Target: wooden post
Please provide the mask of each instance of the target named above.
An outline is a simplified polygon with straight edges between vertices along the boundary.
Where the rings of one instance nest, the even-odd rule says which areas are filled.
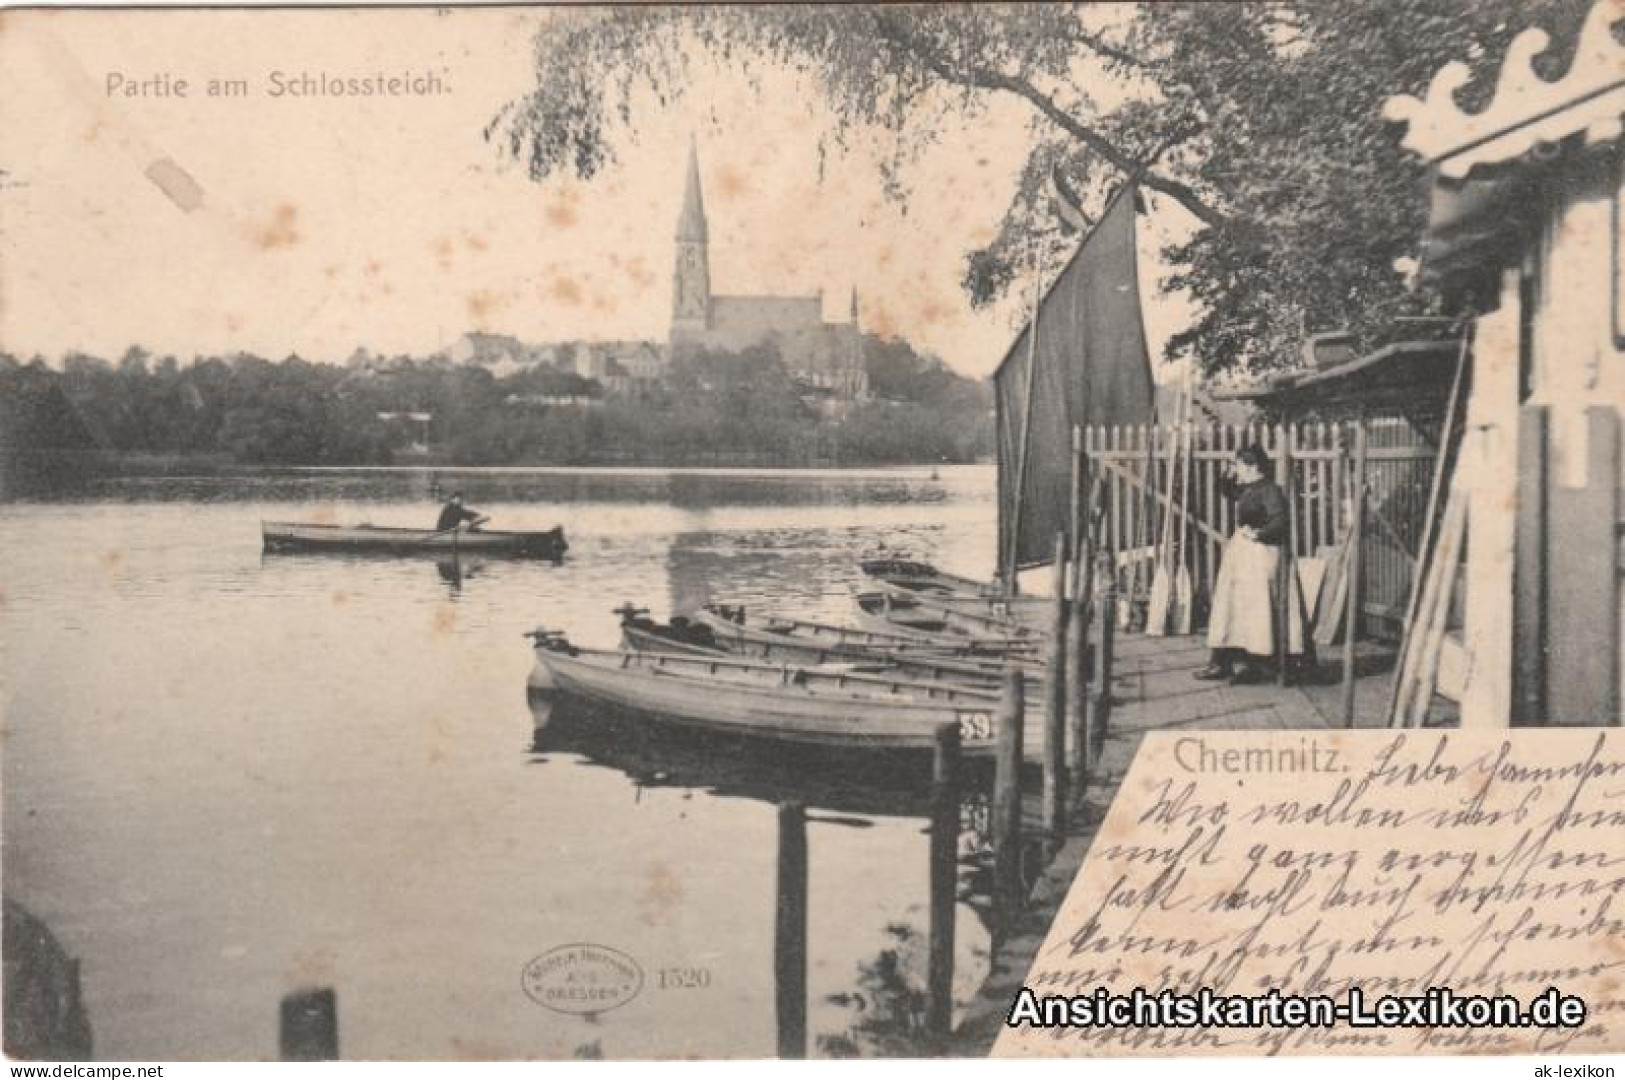
[[[1543,724],[1546,720],[1546,675],[1545,652],[1548,609],[1546,531],[1548,511],[1548,488],[1549,413],[1546,406],[1528,404],[1520,410],[1517,439],[1518,468],[1514,549],[1512,713],[1508,720],[1512,726]]]
[[[1045,711],[1044,715],[1042,817],[1046,831],[1054,838],[1064,834],[1066,810],[1065,734],[1067,689],[1066,668],[1066,650],[1069,609],[1066,586],[1067,538],[1065,532],[1057,532],[1055,546],[1053,618],[1046,652],[1045,675]]]
[[[1423,592],[1429,573],[1440,504],[1443,500],[1450,468],[1450,458],[1458,412],[1462,405],[1463,388],[1469,363],[1474,322],[1469,321],[1463,332],[1445,414],[1441,424],[1429,493],[1416,559],[1412,564],[1412,576],[1403,628],[1402,643],[1391,686],[1388,714],[1391,723],[1402,714],[1400,699],[1402,688],[1414,674],[1415,635],[1413,631],[1423,600]]]
[[[1402,688],[1401,704],[1405,711],[1398,717],[1396,726],[1421,727],[1425,725],[1436,687],[1437,675],[1466,528],[1468,497],[1466,489],[1453,484],[1447,502],[1430,571],[1432,594],[1419,617],[1419,629],[1426,629],[1418,656],[1419,665],[1411,689]]]
[[[1355,423],[1351,483],[1352,487],[1348,550],[1344,563],[1345,577],[1345,628],[1343,648],[1342,698],[1344,728],[1354,728],[1356,705],[1356,645],[1361,619],[1361,603],[1362,550],[1367,456],[1367,430],[1362,418]]]
[[[954,966],[959,808],[960,733],[956,723],[942,723],[936,728],[935,739],[929,854],[929,942],[925,1025],[928,1036],[939,1048],[952,1029],[952,990]]]
[[[1288,536],[1281,546],[1277,564],[1277,579],[1274,636],[1277,685],[1284,687],[1288,684],[1288,669],[1290,658],[1291,575],[1293,571],[1292,531],[1289,525]],[[1292,487],[1292,463],[1288,440],[1289,428],[1278,424],[1275,429],[1276,458],[1275,467],[1275,481],[1287,501],[1289,522],[1296,518],[1293,512],[1294,498]]]
[[[1088,488],[1090,492],[1078,521],[1073,552],[1073,586],[1066,625],[1065,658],[1065,706],[1069,780],[1068,790],[1072,803],[1081,802],[1090,768],[1087,695],[1089,626],[1095,569],[1092,538],[1094,505],[1099,488],[1098,480]]]
[[[805,809],[800,802],[784,802],[778,808],[779,839],[775,942],[775,978],[778,1054],[781,1059],[801,1059],[807,1056],[807,948],[808,868]]]
[[[1080,541],[1084,515],[1088,512],[1083,508],[1084,494],[1084,454],[1083,429],[1075,424],[1071,430],[1071,475],[1069,517],[1068,552],[1075,552]],[[1075,564],[1072,572],[1078,572]]]
[[[997,460],[996,479],[997,541],[996,564],[993,570],[993,584],[998,594],[1004,594],[1007,587],[1005,583],[1008,561],[1010,523],[1008,516],[1013,507],[1013,479],[1009,474],[1011,465],[1006,459],[1006,406],[995,383],[994,391],[995,449]]]
[[[1103,589],[1101,595],[1102,616],[1100,620],[1100,641],[1095,650],[1093,679],[1094,691],[1089,697],[1088,727],[1091,741],[1089,760],[1092,768],[1099,763],[1109,725],[1111,711],[1115,637],[1115,621],[1112,617],[1114,605],[1120,602],[1114,592]],[[1109,555],[1102,555],[1098,561],[1103,567],[1103,576],[1109,583],[1112,570]]]
[[[279,1055],[282,1061],[336,1061],[339,1057],[335,990],[329,988],[289,992],[280,1001]]]
[[[1070,605],[1065,648],[1067,742],[1069,781],[1068,791],[1073,802],[1082,801],[1092,763],[1087,696],[1090,605],[1086,595],[1074,597]],[[1079,577],[1085,581],[1078,590],[1087,594],[1087,572],[1079,571]]]
[[[1022,673],[1014,667],[1006,667],[1004,683],[996,719],[996,760],[993,814],[994,844],[994,891],[996,922],[1002,931],[1007,931],[1013,924],[1022,902],[1021,867],[1021,771],[1023,758],[1024,682]]]
[[[1547,722],[1554,725],[1616,725],[1620,724],[1619,657],[1620,498],[1620,436],[1616,410],[1595,404],[1586,410],[1585,475],[1582,486],[1572,486],[1553,476],[1547,484],[1547,531],[1561,546],[1558,557],[1550,561],[1545,579],[1550,631],[1544,652],[1547,669]]]
[[[1015,482],[1013,494],[1014,510],[1006,558],[1007,586],[1009,595],[1018,595],[1019,551],[1027,474],[1031,443],[1034,394],[1036,382],[1037,347],[1041,293],[1041,277],[1037,248],[1032,250],[1033,289],[1032,313],[1027,332],[1027,352],[1028,366],[1023,405],[1023,416],[1019,436],[1019,448],[1015,471]]]

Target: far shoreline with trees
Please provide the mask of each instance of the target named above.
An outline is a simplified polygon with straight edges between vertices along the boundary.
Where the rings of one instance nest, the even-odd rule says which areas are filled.
[[[0,456],[7,487],[25,486],[29,472],[111,475],[214,473],[300,467],[659,466],[857,466],[966,463],[990,458],[992,451],[992,399],[988,383],[964,378],[903,342],[868,335],[863,343],[873,394],[869,400],[841,401],[794,381],[770,344],[735,354],[705,353],[671,365],[662,377],[614,387],[543,363],[500,375],[478,364],[456,364],[444,356],[375,358],[365,365],[317,363],[294,356],[274,361],[243,353],[181,362],[133,347],[116,361],[72,353],[56,365],[0,354]]]

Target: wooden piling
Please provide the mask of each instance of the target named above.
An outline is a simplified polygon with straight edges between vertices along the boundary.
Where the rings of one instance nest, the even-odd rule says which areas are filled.
[[[1100,640],[1094,651],[1093,692],[1088,696],[1089,707],[1088,726],[1090,741],[1089,761],[1092,767],[1099,762],[1110,722],[1116,624],[1114,608],[1120,601],[1109,587],[1113,571],[1109,554],[1102,554],[1097,561],[1103,583],[1099,601],[1101,607]]]
[[[807,944],[808,868],[805,807],[800,802],[786,802],[779,805],[778,869],[775,937],[775,981],[778,1052],[780,1059],[804,1059],[807,1052]]]
[[[284,995],[280,1002],[279,1053],[282,1061],[336,1061],[339,1056],[335,991],[329,987],[296,991]]]
[[[1071,430],[1071,455],[1070,498],[1068,522],[1068,548],[1074,551],[1080,540],[1086,511],[1083,506],[1085,461],[1084,450],[1084,433],[1082,427],[1074,425]]]
[[[1045,830],[1054,838],[1064,833],[1066,816],[1066,786],[1065,737],[1067,691],[1066,652],[1070,606],[1067,601],[1067,538],[1065,532],[1056,532],[1053,580],[1053,618],[1046,650],[1044,736],[1042,751],[1043,774],[1042,815]]]
[[[1343,647],[1342,696],[1343,726],[1350,729],[1354,726],[1356,706],[1356,645],[1361,619],[1361,592],[1363,531],[1367,456],[1367,433],[1364,420],[1355,423],[1353,446],[1351,508],[1348,551],[1345,561],[1345,627]]]
[[[1289,683],[1291,598],[1291,575],[1295,572],[1292,546],[1294,542],[1293,530],[1289,527],[1287,538],[1282,542],[1276,568],[1276,588],[1274,622],[1274,646],[1277,686],[1285,687]],[[1292,457],[1289,447],[1289,429],[1282,424],[1275,427],[1275,482],[1287,501],[1289,521],[1295,522],[1293,485],[1292,480]]]
[[[1101,478],[1097,475],[1092,484],[1088,483],[1087,441],[1084,429],[1074,427],[1074,488],[1071,555],[1072,579],[1067,613],[1064,651],[1066,741],[1069,801],[1080,802],[1087,783],[1090,762],[1087,727],[1088,629],[1094,572],[1093,531],[1095,508],[1101,493]],[[1082,498],[1082,490],[1087,484],[1089,497]]]
[[[934,1051],[942,1047],[952,1028],[952,992],[954,965],[959,819],[959,783],[961,740],[957,723],[938,724],[935,735],[929,853],[929,946],[927,972],[926,1030]]]
[[[1066,747],[1070,777],[1068,789],[1071,800],[1075,802],[1083,798],[1092,761],[1089,737],[1089,710],[1087,701],[1089,672],[1088,658],[1090,609],[1088,560],[1076,560],[1076,592],[1069,605],[1065,651],[1066,703],[1067,738]]]
[[[1022,672],[1012,667],[1005,670],[1003,688],[996,719],[996,760],[993,814],[994,844],[994,893],[996,921],[1002,932],[1012,927],[1023,900],[1021,877],[1021,769],[1023,757],[1024,683]]]

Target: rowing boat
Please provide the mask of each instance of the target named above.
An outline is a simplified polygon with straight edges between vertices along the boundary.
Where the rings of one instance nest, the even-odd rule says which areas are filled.
[[[629,670],[762,688],[801,687],[832,695],[910,700],[990,702],[996,700],[996,692],[958,685],[917,680],[897,673],[876,672],[859,665],[790,665],[766,663],[726,655],[713,657],[624,650],[595,650],[565,645],[563,650],[572,656],[614,660],[616,666]],[[539,651],[563,641],[558,635],[541,630],[530,635],[537,641]],[[532,689],[547,689],[547,683],[533,671]]]
[[[912,628],[884,623],[873,626],[845,626],[775,614],[764,614],[753,617],[740,610],[739,615],[763,630],[807,638],[832,645],[850,645],[866,649],[901,650],[911,653],[988,658],[1001,657],[1010,651],[1031,647],[1032,641],[1016,638],[981,636],[948,633],[926,634]],[[728,609],[713,609],[727,618]]]
[[[728,656],[727,650],[716,640],[709,627],[679,616],[664,625],[649,618],[647,610],[624,605],[615,611],[621,616],[622,646],[629,651],[695,656]]]
[[[623,773],[640,789],[667,788],[703,790],[714,795],[776,803],[791,800],[817,807],[821,814],[902,817],[925,817],[930,811],[932,756],[920,753],[885,753],[796,746],[791,754],[782,742],[707,730],[642,713],[605,706],[574,696],[556,695],[549,699],[532,694],[529,701],[535,723],[530,750],[537,754],[568,753]]]
[[[922,631],[937,633],[960,633],[974,636],[1030,641],[1046,632],[1053,617],[1053,600],[1040,597],[972,597],[916,592],[883,583],[879,589],[857,594],[859,608],[870,616]]]
[[[960,655],[927,646],[887,647],[832,643],[797,634],[765,629],[747,622],[736,622],[713,611],[701,609],[691,619],[709,627],[717,640],[730,652],[783,663],[802,664],[859,663],[896,668],[898,672],[927,681],[939,680],[993,683],[1000,679],[1006,662],[1000,657]]]
[[[263,550],[268,553],[366,553],[401,555],[457,553],[561,560],[568,547],[562,527],[536,532],[489,531],[460,528],[442,531],[367,525],[348,526],[306,523],[262,522]]]
[[[995,697],[989,693],[849,672],[833,672],[667,654],[577,649],[555,634],[535,632],[535,661],[528,688],[541,697],[562,693],[702,729],[752,735],[777,741],[835,748],[895,750],[932,748],[939,724],[957,724],[965,752],[982,755],[992,751]]]
[[[904,559],[870,559],[859,562],[860,568],[864,574],[879,581],[898,586],[912,591],[972,596],[990,596],[999,594],[995,585],[942,571],[928,563]]]

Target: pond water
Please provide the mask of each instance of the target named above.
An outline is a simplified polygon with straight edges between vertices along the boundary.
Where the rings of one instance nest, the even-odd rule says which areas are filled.
[[[302,472],[238,478],[103,480],[47,500],[0,502],[0,703],[2,707],[5,892],[45,920],[81,966],[97,1057],[117,1059],[274,1058],[279,997],[291,989],[329,985],[338,993],[341,1051],[346,1058],[766,1057],[775,1054],[774,931],[778,798],[809,801],[809,1025],[816,1054],[908,1052],[924,974],[928,849],[918,777],[890,762],[819,770],[785,757],[568,722],[536,732],[524,685],[532,657],[521,632],[546,625],[590,646],[617,642],[616,605],[630,600],[663,617],[715,599],[837,619],[849,615],[861,556],[903,553],[984,578],[993,560],[995,511],[991,468],[882,471],[471,470],[438,475],[503,528],[565,527],[572,548],[563,563],[261,555],[260,520],[320,520],[425,526],[436,516],[431,475],[411,470]],[[532,958],[570,942],[597,943],[635,959],[645,986],[629,1004],[588,1018],[548,1010],[525,993],[521,975]],[[968,895],[958,910],[957,996],[968,999],[985,971],[988,937],[980,907]]]

